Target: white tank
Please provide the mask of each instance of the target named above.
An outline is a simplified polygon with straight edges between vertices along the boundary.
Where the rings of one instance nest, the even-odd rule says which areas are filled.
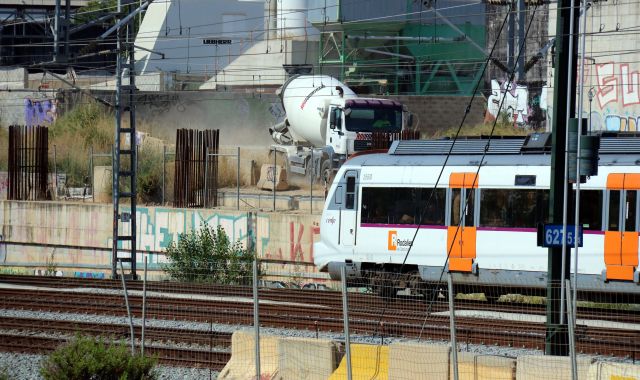
[[[307,0],[277,0],[277,28],[282,38],[285,38],[301,40],[306,40],[307,5]]]
[[[342,87],[344,94],[344,98],[357,98],[356,94],[340,81],[330,76],[305,75],[292,78],[284,84],[280,91],[280,95],[289,125],[289,131],[295,141],[306,141],[315,147],[324,146],[326,141],[326,122],[328,107],[332,100],[338,101],[340,97],[336,86]]]

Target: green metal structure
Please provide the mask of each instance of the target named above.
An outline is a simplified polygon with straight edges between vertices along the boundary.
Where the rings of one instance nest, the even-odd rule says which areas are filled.
[[[429,16],[404,20],[382,21],[353,21],[343,22],[339,19],[333,23],[313,23],[321,32],[319,65],[321,71],[337,76],[344,82],[349,85],[371,93],[386,94],[427,95],[455,95],[470,96],[476,83],[482,79],[482,66],[486,57],[485,42],[486,28],[484,23],[459,22],[444,15],[436,9],[421,13]],[[409,3],[407,9],[407,15],[416,15],[414,10]]]

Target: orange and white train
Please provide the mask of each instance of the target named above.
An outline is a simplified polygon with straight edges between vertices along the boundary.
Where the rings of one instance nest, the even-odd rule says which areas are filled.
[[[448,140],[395,141],[387,153],[373,153],[351,157],[339,170],[328,194],[321,219],[320,239],[314,246],[315,265],[335,279],[340,279],[340,268],[346,266],[347,278],[353,282],[372,281],[396,272],[423,281],[441,281],[443,270],[453,273],[456,284],[535,287],[544,288],[547,283],[548,249],[538,246],[537,227],[548,220],[551,154],[549,146],[538,142],[547,138],[547,134],[538,134],[535,139],[528,137],[491,140],[487,153],[483,156],[488,139]],[[583,246],[578,251],[578,285],[580,290],[640,293],[639,279],[640,183],[640,137],[601,136],[598,173],[580,187],[580,223],[583,227]]]

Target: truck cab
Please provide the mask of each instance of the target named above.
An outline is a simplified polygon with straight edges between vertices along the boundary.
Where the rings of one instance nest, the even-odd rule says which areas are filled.
[[[326,146],[332,148],[334,154],[346,156],[364,150],[371,149],[372,143],[372,134],[377,133],[400,134],[406,125],[410,124],[411,116],[407,117],[408,113],[403,108],[402,104],[394,100],[362,98],[351,98],[332,102],[329,106],[327,121]]]

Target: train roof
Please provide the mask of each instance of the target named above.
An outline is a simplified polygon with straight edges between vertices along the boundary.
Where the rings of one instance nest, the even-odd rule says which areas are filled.
[[[525,137],[468,138],[429,140],[404,140],[394,141],[387,153],[373,154],[365,154],[351,158],[347,163],[351,166],[434,166],[444,165],[448,153],[452,151],[446,164],[452,166],[478,166],[486,149],[482,165],[495,166],[549,166],[551,159],[551,133],[535,133]],[[599,161],[600,166],[640,165],[640,135],[632,134],[602,134],[600,138]]]

